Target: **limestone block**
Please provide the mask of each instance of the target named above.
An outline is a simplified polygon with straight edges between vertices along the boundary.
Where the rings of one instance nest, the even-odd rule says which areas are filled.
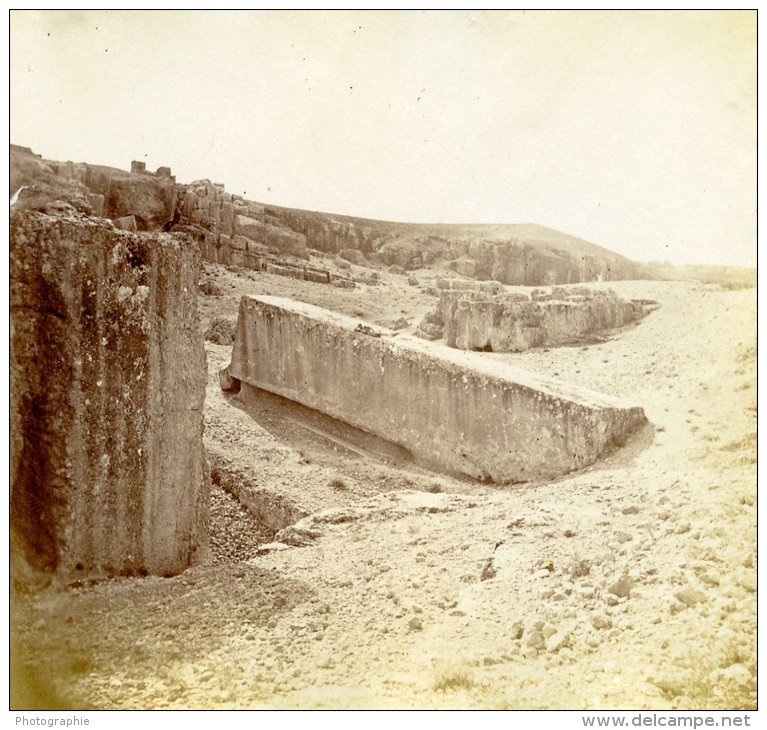
[[[255,245],[253,241],[245,236],[239,235],[235,235],[231,240],[231,244],[232,249],[236,250],[245,251],[249,250],[249,246]]]
[[[476,272],[477,262],[473,259],[466,257],[451,261],[449,265],[451,269],[463,276],[474,277]]]
[[[221,204],[215,200],[210,200],[207,209],[207,220],[210,226],[217,230],[219,227],[220,222]]]
[[[88,200],[92,208],[92,215],[95,217],[103,217],[104,203],[104,196],[97,194],[88,194]]]
[[[530,298],[523,294],[507,292],[496,282],[469,282],[438,280],[437,285],[440,289],[440,298],[436,312],[427,316],[444,322],[444,339],[447,346],[468,350],[489,350],[501,352],[519,352],[535,347],[564,344],[606,330],[618,328],[639,320],[652,310],[641,303],[620,299],[614,292],[576,287],[566,288],[554,287],[551,291],[533,290]],[[430,330],[422,323],[419,329],[423,334]]]
[[[197,247],[169,234],[129,234],[93,218],[12,212],[10,242],[11,382],[11,530],[18,549],[17,559],[37,570],[64,575],[175,574],[206,557],[209,479],[202,439],[206,366],[196,302],[200,263]]]
[[[137,232],[137,223],[134,215],[129,215],[123,217],[114,219],[112,222],[115,227],[121,230],[132,232]]]
[[[234,218],[234,227],[235,235],[241,235],[260,243],[277,247],[281,252],[296,255],[306,255],[306,239],[303,235],[287,229],[274,226],[244,215],[236,214]]]
[[[352,263],[357,265],[364,266],[366,265],[367,261],[363,253],[356,249],[342,249],[338,254],[339,257]]]
[[[173,220],[176,206],[176,185],[168,179],[150,176],[125,174],[112,176],[105,198],[105,216],[114,219],[134,214],[139,226],[139,230],[157,230]]]
[[[330,284],[338,288],[346,288],[351,289],[356,288],[355,282],[347,277],[343,276],[330,272],[329,274]]]
[[[329,283],[330,279],[329,273],[327,270],[311,268],[305,268],[305,276],[306,280],[315,282],[320,283]]]
[[[593,463],[646,421],[643,410],[634,405],[478,355],[454,350],[401,333],[373,331],[361,321],[309,305],[275,297],[242,297],[232,357],[226,376],[288,398],[406,448],[416,459],[435,468],[501,483],[553,478]]]
[[[221,232],[227,235],[233,235],[234,217],[234,207],[231,200],[227,201],[225,200],[222,204],[221,208],[220,225]]]

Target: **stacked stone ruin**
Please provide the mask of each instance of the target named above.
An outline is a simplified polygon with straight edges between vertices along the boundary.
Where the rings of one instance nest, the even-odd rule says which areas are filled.
[[[54,176],[62,181],[69,181],[81,184],[92,215],[110,219],[116,228],[129,232],[152,230],[169,230],[189,221],[200,229],[195,232],[204,259],[213,263],[240,267],[312,282],[329,284],[343,288],[355,288],[355,282],[348,276],[308,263],[309,255],[305,236],[285,226],[281,219],[275,217],[263,206],[226,192],[224,184],[203,180],[186,185],[177,184],[170,167],[160,167],[153,173],[147,170],[144,161],[132,160],[130,172],[108,167],[79,163],[46,161],[27,148],[12,147],[17,154],[36,158]]]
[[[434,235],[428,226],[416,226],[361,219],[263,205],[226,192],[223,184],[204,179],[185,185],[177,184],[169,167],[161,167],[151,174],[143,161],[132,161],[131,173],[101,166],[46,161],[60,178],[79,181],[87,189],[93,214],[111,219],[118,228],[128,231],[167,229],[189,221],[201,229],[198,236],[204,259],[208,261],[345,287],[354,287],[353,279],[328,269],[308,264],[309,251],[350,256],[353,251],[355,263],[394,266],[409,271],[443,261],[459,274],[478,280],[496,280],[506,284],[534,286],[635,278],[639,269],[635,263],[606,251],[565,250],[546,240],[547,232],[530,232],[542,240],[523,240],[504,234],[502,241],[464,232]],[[31,150],[16,147],[31,155]]]
[[[202,255],[207,261],[250,269],[312,282],[332,284],[341,287],[354,288],[354,281],[329,270],[297,261],[310,259],[305,236],[282,226],[262,205],[245,200],[240,196],[227,193],[223,184],[203,180],[179,187],[179,214],[205,229],[201,242]]]
[[[619,328],[639,320],[654,308],[655,303],[621,299],[611,290],[579,287],[536,289],[529,294],[508,291],[500,282],[476,282],[459,279],[438,279],[439,300],[435,309],[428,313],[419,325],[416,335],[429,340],[442,340],[450,347],[465,350],[504,352],[521,352],[532,348],[573,343],[602,332]]]

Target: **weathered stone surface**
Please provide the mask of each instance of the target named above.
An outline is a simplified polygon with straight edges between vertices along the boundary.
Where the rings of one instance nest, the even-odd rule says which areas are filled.
[[[283,266],[276,264],[268,263],[266,267],[267,273],[270,273],[297,279],[304,279],[304,274],[303,270],[292,266]]]
[[[345,288],[352,289],[357,287],[354,281],[350,279],[343,276],[338,275],[333,272],[330,272],[329,277],[330,284],[338,288]]]
[[[496,279],[506,284],[525,285],[551,285],[600,280],[611,280],[629,278],[636,272],[636,264],[616,255],[611,256],[605,251],[600,256],[586,254],[581,251],[561,249],[539,245],[523,240],[472,240],[467,249],[459,249],[462,255],[450,265],[460,273],[480,279]]]
[[[438,260],[450,261],[454,270],[464,275],[479,279],[496,279],[504,283],[530,286],[575,283],[587,281],[635,278],[639,270],[637,264],[607,250],[559,232],[533,225],[492,225],[452,226],[402,224],[341,216],[335,216],[274,206],[266,209],[272,223],[305,234],[309,247],[323,251],[338,252],[344,249],[357,249],[378,263],[399,266],[406,270],[427,266]]]
[[[92,193],[88,195],[88,199],[91,205],[92,209],[92,215],[95,217],[103,217],[104,205],[104,195],[100,194],[94,194]]]
[[[475,260],[467,257],[461,257],[450,262],[450,268],[463,276],[474,278],[476,273],[477,263]]]
[[[140,230],[154,230],[161,229],[173,220],[176,207],[176,185],[169,179],[150,176],[124,173],[125,174],[111,176],[105,196],[104,210],[106,218],[115,219],[131,215],[135,216]]]
[[[10,191],[13,202],[12,206],[14,210],[39,210],[69,206],[74,210],[90,214],[99,201],[93,200],[88,188],[78,180],[70,177],[61,178],[54,163],[44,160],[27,149],[11,145],[10,162]]]
[[[337,254],[343,259],[355,264],[362,266],[366,265],[367,261],[363,253],[356,249],[343,249]]]
[[[620,598],[625,598],[629,596],[634,586],[635,581],[629,575],[623,575],[616,581],[609,586],[607,590],[611,594]]]
[[[54,216],[32,212],[11,214],[10,258],[11,350],[11,527],[20,563],[48,573],[98,575],[178,572],[204,557],[207,549],[208,474],[202,439],[206,365],[196,305],[199,253],[191,242],[165,234],[132,234],[119,232],[105,222],[78,216]]]
[[[284,228],[280,228],[244,215],[235,215],[234,224],[234,234],[242,236],[262,244],[275,246],[284,253],[296,255],[305,255],[306,249],[306,239],[303,235]]]
[[[307,281],[312,281],[318,283],[330,283],[330,272],[326,270],[307,267],[305,271],[305,277]]]
[[[113,220],[113,224],[117,229],[130,232],[138,232],[137,223],[134,215],[131,215]]]
[[[19,176],[26,183],[33,182],[39,190],[46,191],[51,177],[56,176],[56,197],[70,203],[72,195],[64,183],[77,183],[88,199],[90,212],[99,217],[120,218],[134,214],[141,230],[160,229],[174,219],[176,200],[176,186],[173,177],[156,181],[146,173],[145,164],[135,160],[131,166],[132,173],[109,167],[81,163],[44,161],[21,150],[12,150],[12,178]],[[75,201],[75,207],[79,210],[84,209]]]
[[[674,593],[675,598],[688,607],[694,606],[695,604],[705,602],[707,597],[705,592],[692,586],[686,585]]]
[[[460,349],[506,352],[519,352],[535,347],[567,343],[606,330],[614,329],[636,321],[650,311],[650,306],[617,297],[611,290],[595,290],[582,287],[566,288],[555,287],[551,292],[532,291],[532,297],[522,294],[505,292],[500,282],[440,281],[436,282],[440,290],[440,298],[436,309],[426,317],[419,327],[419,334],[429,340],[444,336],[446,345]]]
[[[231,362],[225,376],[294,400],[408,449],[418,459],[437,468],[497,482],[511,482],[554,477],[592,463],[646,420],[643,411],[615,399],[474,355],[385,330],[374,330],[355,319],[285,299],[264,296],[242,298]]]
[[[303,235],[309,247],[325,252],[336,253],[344,249],[356,249],[366,254],[374,250],[374,233],[369,226],[357,225],[350,220],[343,220],[344,216],[334,216],[308,211],[269,206],[265,211],[274,224],[290,229]]]

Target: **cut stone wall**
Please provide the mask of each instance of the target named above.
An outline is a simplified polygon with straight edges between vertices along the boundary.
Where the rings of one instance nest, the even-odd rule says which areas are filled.
[[[275,297],[255,296],[242,298],[231,364],[221,374],[222,388],[237,390],[238,380],[296,401],[403,447],[423,463],[439,469],[503,483],[552,478],[592,463],[646,420],[642,408],[470,353],[465,353],[387,330],[373,329],[359,321],[309,305]]]
[[[179,196],[178,210],[181,215],[210,231],[216,246],[224,251],[222,255],[229,255],[229,251],[256,249],[262,248],[265,252],[272,248],[275,252],[308,259],[306,237],[302,234],[284,226],[261,205],[226,192],[223,185],[204,180],[178,186]],[[239,245],[236,239],[243,239]]]
[[[216,237],[212,232],[206,232],[199,240],[203,258],[207,261],[228,266],[235,266],[296,279],[331,285],[344,288],[355,288],[356,284],[352,279],[325,268],[310,265],[302,261],[294,259],[290,260],[272,254],[268,248],[242,236],[229,237],[225,236]]]
[[[168,177],[124,173],[111,175],[105,191],[98,190],[104,197],[104,216],[113,220],[132,215],[136,218],[139,230],[160,230],[173,221],[176,208],[176,186],[173,180]]]
[[[11,212],[10,251],[11,361],[11,531],[18,564],[41,571],[66,575],[175,574],[206,557],[209,479],[202,439],[206,364],[195,299],[201,260],[196,246],[184,238],[160,233],[132,234],[115,230],[109,223],[75,214],[54,216],[36,212]]]

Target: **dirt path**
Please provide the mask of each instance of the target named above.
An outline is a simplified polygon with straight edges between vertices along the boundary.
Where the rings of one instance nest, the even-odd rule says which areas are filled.
[[[277,494],[286,520],[299,522],[285,532],[305,546],[253,553],[276,529],[232,551],[237,562],[228,562],[223,547],[252,526],[219,494],[218,564],[198,567],[178,577],[115,580],[21,597],[14,612],[15,637],[27,649],[21,670],[68,706],[112,708],[319,708],[755,708],[756,698],[756,322],[755,289],[736,291],[689,283],[623,282],[610,284],[620,295],[656,299],[662,306],[638,326],[603,344],[491,356],[642,404],[653,425],[604,462],[555,482],[502,489],[462,481],[344,449],[298,424],[258,422],[218,389],[217,370],[228,361],[228,348],[208,343],[209,384],[206,408],[206,444],[223,481],[235,479],[261,503]],[[426,291],[384,271],[380,285],[348,290],[260,275],[252,278],[221,270],[214,275],[225,295],[202,298],[204,318],[236,317],[236,304],[244,291],[285,294],[377,321],[400,316],[414,318],[434,301]]]

